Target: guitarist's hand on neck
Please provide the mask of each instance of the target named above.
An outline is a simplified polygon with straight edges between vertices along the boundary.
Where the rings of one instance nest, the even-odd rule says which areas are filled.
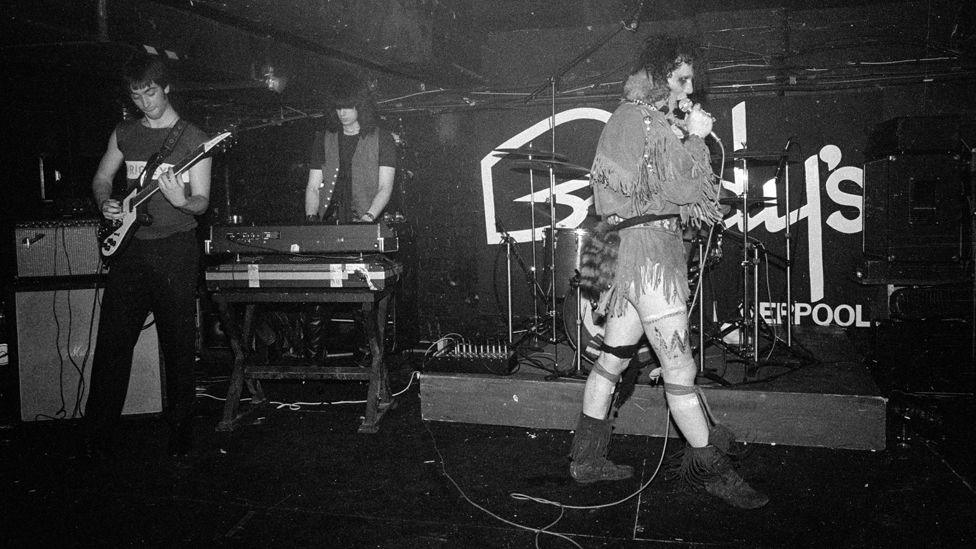
[[[209,204],[208,196],[201,194],[191,194],[187,196],[186,188],[187,184],[183,180],[181,176],[174,175],[172,169],[168,169],[161,174],[158,180],[160,191],[171,205],[186,213],[193,215],[199,215],[205,212]],[[210,159],[205,159],[200,162],[206,166],[207,174],[209,170]],[[209,190],[209,180],[207,187]]]

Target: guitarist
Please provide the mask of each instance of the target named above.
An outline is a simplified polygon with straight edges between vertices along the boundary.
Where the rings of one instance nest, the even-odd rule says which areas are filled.
[[[129,189],[158,180],[159,190],[148,200],[146,210],[152,223],[140,225],[124,250],[114,254],[102,302],[86,412],[86,456],[95,459],[108,457],[126,396],[135,347],[149,312],[153,312],[165,368],[166,419],[171,429],[170,452],[181,456],[188,453],[192,444],[190,419],[194,400],[195,302],[199,262],[199,247],[195,236],[196,216],[203,214],[209,206],[211,160],[205,157],[179,176],[174,176],[171,166],[208,139],[206,134],[193,125],[181,121],[169,98],[170,84],[165,65],[159,57],[142,54],[131,59],[122,70],[125,89],[144,116],[136,120],[121,122],[112,133],[92,183],[94,198],[106,220],[117,220],[123,217],[120,201],[112,197],[113,178],[124,165]]]

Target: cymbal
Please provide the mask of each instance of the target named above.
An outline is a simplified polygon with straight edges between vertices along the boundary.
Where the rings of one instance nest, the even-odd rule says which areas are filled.
[[[548,176],[550,166],[555,176],[562,178],[577,178],[589,176],[590,170],[587,168],[569,163],[555,160],[521,160],[513,162],[511,170],[519,172],[526,173],[530,171],[535,172],[542,176]]]
[[[749,197],[747,200],[747,206],[751,207],[755,205],[759,205],[776,204],[776,197],[760,197]],[[719,203],[725,205],[736,206],[742,204],[743,200],[742,196],[735,196],[731,197],[719,198]]]
[[[743,159],[749,161],[750,164],[769,165],[775,165],[783,161],[790,163],[799,163],[799,160],[789,158],[788,156],[781,151],[762,151],[746,149],[741,149],[726,155],[726,161],[731,161]],[[713,155],[711,160],[722,160],[722,155]]]
[[[502,153],[494,156],[506,157],[516,159],[545,159],[567,162],[569,157],[561,154],[528,146],[518,148],[504,148],[494,149],[495,152]]]

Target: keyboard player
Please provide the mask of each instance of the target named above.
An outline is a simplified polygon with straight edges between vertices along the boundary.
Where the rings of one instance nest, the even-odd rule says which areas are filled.
[[[373,223],[380,218],[390,199],[393,189],[397,154],[395,143],[390,133],[378,127],[377,107],[367,86],[355,80],[343,80],[336,86],[330,98],[326,118],[326,130],[316,134],[310,153],[309,174],[305,197],[306,222],[348,223],[357,222]]]
[[[391,134],[378,126],[377,106],[368,87],[354,78],[338,81],[329,99],[325,131],[317,133],[310,151],[309,162],[310,167],[305,196],[306,223],[374,223],[379,220],[390,199],[393,188],[397,155],[396,146]],[[324,342],[328,315],[325,304],[306,305],[302,310],[303,352],[306,357],[321,362],[326,354]]]

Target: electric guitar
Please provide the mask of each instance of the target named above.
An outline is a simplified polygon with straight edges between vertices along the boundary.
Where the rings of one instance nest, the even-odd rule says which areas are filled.
[[[137,208],[151,197],[159,189],[158,180],[151,179],[153,174],[145,173],[143,177],[143,183],[131,191],[121,202],[122,218],[113,220],[104,219],[98,231],[99,245],[102,257],[107,260],[121,250],[129,241],[139,225],[151,223],[149,219],[140,219],[148,216],[138,214]],[[178,176],[191,167],[220,143],[232,135],[232,132],[223,132],[202,144],[181,160],[172,168],[174,175]]]

